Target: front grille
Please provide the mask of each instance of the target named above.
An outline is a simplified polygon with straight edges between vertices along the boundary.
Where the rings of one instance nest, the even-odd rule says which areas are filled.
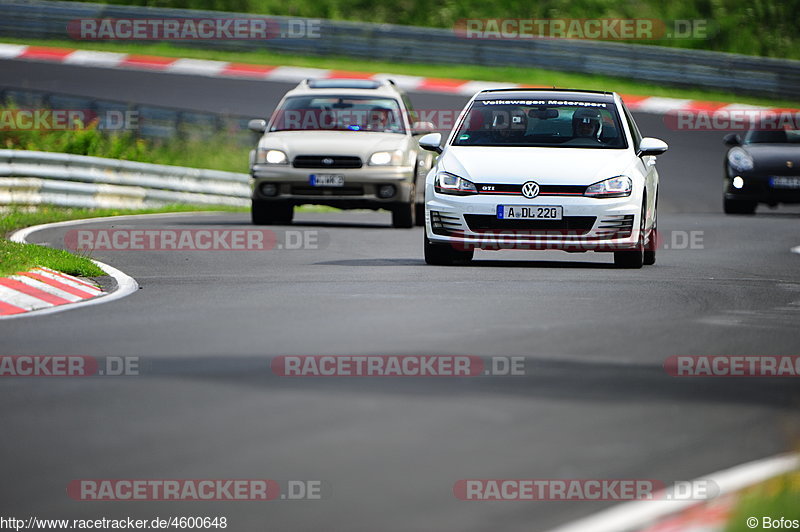
[[[463,231],[461,222],[458,216],[446,213],[442,213],[437,211],[430,211],[431,227],[433,233],[439,235],[445,236],[454,232]]]
[[[522,184],[492,184],[480,183],[475,185],[479,194],[496,195],[513,195],[522,196]],[[582,185],[540,185],[539,196],[582,196],[587,187]]]
[[[354,156],[324,155],[301,155],[295,157],[291,164],[296,168],[331,169],[353,169],[362,167],[362,160],[358,157]]]
[[[292,195],[305,196],[360,196],[364,194],[364,189],[362,186],[338,187],[323,187],[301,186],[292,186],[290,190]]]
[[[634,219],[634,215],[623,215],[619,216],[612,216],[602,219],[596,233],[597,238],[605,239],[614,238],[626,238],[631,236],[633,229]]]
[[[493,215],[464,214],[464,218],[471,231],[475,232],[507,230],[529,231],[533,236],[537,233],[548,236],[556,236],[560,234],[572,236],[579,236],[590,232],[597,217],[587,216],[577,216],[565,217],[561,220],[513,220],[499,219]]]

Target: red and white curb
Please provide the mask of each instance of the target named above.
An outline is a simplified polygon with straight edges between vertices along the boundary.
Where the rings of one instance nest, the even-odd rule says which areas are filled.
[[[10,277],[0,278],[0,320],[50,314],[76,308],[114,301],[135,292],[139,287],[136,280],[116,268],[101,262],[93,260],[91,261],[116,281],[116,289],[111,292],[105,292],[84,280],[45,268],[38,268],[28,272],[23,272]],[[105,217],[92,219],[76,220],[37,225],[18,230],[9,237],[12,242],[27,243],[27,237],[35,231],[94,222],[99,220],[123,218],[124,217]]]
[[[722,532],[734,510],[739,492],[777,476],[792,472],[800,468],[800,455],[789,453],[751,462],[709,475],[698,480],[713,482],[719,489],[719,496],[708,501],[686,500],[644,500],[625,503],[549,531],[556,532]]]
[[[452,79],[303,67],[261,65],[209,60],[153,56],[63,48],[0,43],[0,59],[9,59],[67,64],[83,66],[206,76],[220,78],[232,78],[297,83],[308,78],[392,79],[397,85],[407,91],[443,93],[468,96],[485,89],[521,87],[520,84],[484,81],[469,81]],[[783,111],[774,108],[732,103],[630,95],[622,95],[630,109],[640,112],[658,114],[681,111],[739,111],[743,110],[762,111]]]
[[[44,309],[90,299],[102,295],[103,291],[95,285],[73,276],[43,267],[5,277],[0,277],[0,316],[15,315],[37,310]]]

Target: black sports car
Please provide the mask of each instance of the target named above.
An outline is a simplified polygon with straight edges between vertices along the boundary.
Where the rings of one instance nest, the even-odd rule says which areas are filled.
[[[780,203],[800,203],[800,130],[752,130],[748,131],[743,140],[739,134],[729,134],[724,137],[724,143],[730,147],[725,160],[724,209],[727,214],[753,214],[758,203],[764,203],[774,207]]]

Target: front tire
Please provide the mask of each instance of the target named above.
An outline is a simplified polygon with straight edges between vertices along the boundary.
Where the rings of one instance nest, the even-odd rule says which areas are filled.
[[[646,209],[646,199],[642,207],[642,212],[640,218],[640,227],[638,241],[636,247],[631,250],[614,251],[614,263],[618,268],[631,269],[640,269],[644,265],[645,257],[645,241],[644,237]]]
[[[415,217],[416,215],[415,226],[425,226],[425,203],[417,203],[415,206],[416,210]]]
[[[757,206],[757,202],[748,200],[732,199],[724,198],[724,212],[727,214],[735,214],[750,215],[754,214]]]
[[[656,252],[658,245],[657,216],[656,212],[656,219],[651,230],[647,244],[644,250],[643,259],[643,264],[649,266],[655,264],[656,260]]]
[[[291,223],[293,218],[294,208],[292,204],[276,201],[265,201],[253,199],[251,207],[251,220],[254,225],[266,225],[286,223]]]
[[[474,255],[474,250],[458,250],[449,244],[439,244],[430,242],[425,233],[423,233],[424,243],[424,250],[425,262],[430,265],[438,265],[447,266],[459,264],[466,264],[470,262]]]
[[[416,214],[416,204],[412,202],[410,203],[403,203],[395,205],[392,209],[392,225],[396,228],[411,228],[415,226]]]

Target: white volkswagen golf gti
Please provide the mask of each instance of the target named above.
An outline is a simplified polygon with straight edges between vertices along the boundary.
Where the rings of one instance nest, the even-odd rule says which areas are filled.
[[[557,249],[574,252],[590,251],[613,252],[616,266],[636,269],[655,262],[658,184],[655,158],[669,148],[662,140],[642,137],[630,113],[617,93],[575,90],[540,89],[506,89],[480,91],[467,104],[443,146],[439,132],[421,137],[419,146],[441,154],[425,180],[425,259],[428,264],[447,265],[470,262],[475,249]]]

